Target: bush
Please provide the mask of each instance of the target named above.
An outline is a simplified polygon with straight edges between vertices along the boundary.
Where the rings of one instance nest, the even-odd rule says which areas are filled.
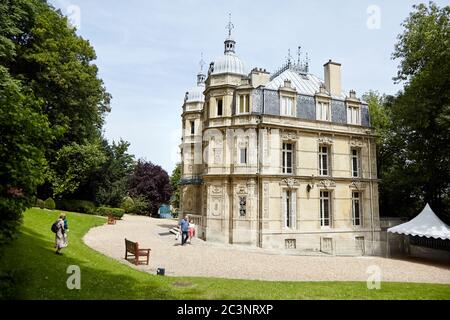
[[[124,197],[122,202],[120,206],[126,213],[134,213],[134,208],[135,204],[133,199],[131,197],[127,196],[128,197]]]
[[[37,199],[36,202],[36,206],[40,208],[40,209],[44,209],[45,208],[45,204],[44,200],[40,199]]]
[[[104,216],[110,215],[110,214],[114,216],[117,219],[121,219],[125,213],[125,210],[120,208],[114,208],[102,206],[97,209],[97,214]]]
[[[45,200],[44,205],[45,208],[50,210],[54,210],[56,207],[55,201],[50,197]]]
[[[147,200],[142,196],[138,196],[133,198],[134,203],[133,212],[134,213],[140,215],[147,215],[149,211],[149,201]]]
[[[93,202],[85,200],[82,200],[65,199],[57,201],[57,208],[61,210],[68,211],[90,214],[95,214],[96,212],[96,206]]]

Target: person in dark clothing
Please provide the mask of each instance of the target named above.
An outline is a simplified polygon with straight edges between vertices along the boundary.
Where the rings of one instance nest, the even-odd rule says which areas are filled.
[[[186,242],[188,238],[189,224],[188,217],[186,216],[181,220],[179,224],[182,235],[181,238],[181,243],[183,246]]]

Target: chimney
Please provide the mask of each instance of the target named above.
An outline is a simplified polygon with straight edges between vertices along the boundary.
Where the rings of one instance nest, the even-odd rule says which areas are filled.
[[[330,59],[325,65],[324,63],[324,73],[325,87],[328,92],[332,95],[340,95],[341,93],[341,64],[336,62],[334,62]]]
[[[270,80],[270,76],[269,72],[266,71],[266,69],[259,68],[255,68],[250,72],[251,83],[254,88],[256,88],[259,86],[265,86]]]

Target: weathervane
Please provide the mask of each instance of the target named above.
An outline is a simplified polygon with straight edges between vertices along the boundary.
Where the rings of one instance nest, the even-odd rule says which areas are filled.
[[[199,63],[200,67],[200,72],[204,71],[203,70],[203,66],[205,65],[205,61],[203,59],[203,52],[201,52],[201,59]]]
[[[226,27],[227,30],[228,28],[228,34],[230,38],[231,36],[231,30],[234,29],[234,26],[231,20],[231,13],[229,13],[229,21]]]

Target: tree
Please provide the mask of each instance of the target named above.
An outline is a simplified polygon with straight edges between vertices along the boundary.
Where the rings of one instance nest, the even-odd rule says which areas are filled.
[[[449,39],[450,29],[450,6],[440,8],[431,1],[428,5],[422,4],[413,6],[414,10],[404,22],[405,31],[398,38],[392,58],[401,60],[395,81],[404,82],[404,89],[395,97],[391,107],[393,127],[389,143],[395,150],[391,167],[385,170],[382,177],[384,186],[389,186],[391,200],[389,205],[392,211],[397,210],[410,217],[418,213],[427,202],[445,220],[450,221],[450,83],[450,43]]]
[[[84,182],[106,161],[106,157],[102,151],[98,143],[87,143],[83,145],[72,143],[61,148],[58,152],[54,166],[57,170],[53,172],[53,189],[56,196],[73,193],[78,188],[80,184]]]
[[[57,157],[62,147],[72,144],[83,145],[92,143],[100,138],[105,114],[110,111],[109,104],[111,97],[105,90],[102,80],[98,78],[97,66],[92,63],[96,58],[95,52],[90,43],[77,35],[75,29],[68,26],[67,18],[44,1],[40,0],[9,0],[0,2],[0,65],[4,66],[13,78],[21,81],[21,85],[26,91],[27,96],[42,103],[34,105],[36,112],[46,116],[54,133],[55,138],[47,146],[45,150],[46,157],[49,167],[46,183],[39,187],[39,195],[42,199],[53,195],[52,182],[60,169],[54,166],[58,164]]]
[[[14,236],[21,219],[21,215],[24,210],[34,204],[34,196],[37,185],[43,182],[45,169],[48,165],[45,156],[45,145],[49,143],[53,136],[46,116],[35,111],[39,102],[29,98],[19,82],[12,78],[5,67],[0,66],[0,187],[0,251],[5,244],[12,240]]]
[[[91,191],[91,195],[95,195],[95,201],[100,204],[116,207],[120,206],[123,199],[127,194],[128,190],[130,177],[133,171],[135,163],[133,155],[128,154],[128,150],[130,143],[121,139],[118,143],[114,142],[110,145],[104,140],[103,146],[107,159],[105,163],[93,178]]]
[[[171,189],[169,177],[166,171],[159,166],[143,160],[139,160],[137,163],[130,180],[130,185],[129,194],[133,197],[143,196],[149,203],[149,213],[152,215],[156,215],[160,205],[168,202],[171,195]]]
[[[180,201],[181,187],[180,183],[181,181],[181,163],[177,163],[175,169],[174,169],[170,178],[170,182],[173,193],[171,199],[171,203],[174,208],[178,209],[180,205]]]

